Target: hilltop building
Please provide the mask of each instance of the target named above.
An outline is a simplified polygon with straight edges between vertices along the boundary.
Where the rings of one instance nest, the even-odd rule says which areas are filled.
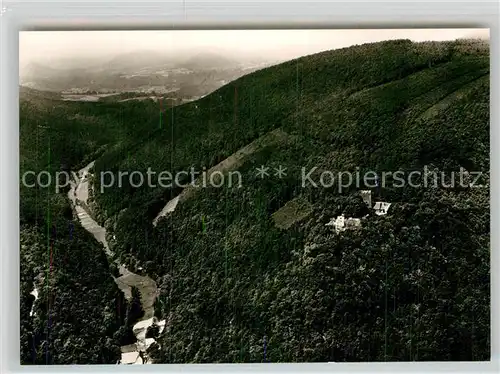
[[[360,191],[361,196],[363,200],[367,205],[370,209],[372,207],[371,190],[364,190]]]
[[[376,202],[372,209],[374,209],[376,214],[379,215],[386,215],[391,205],[391,203],[383,202]]]
[[[346,219],[343,214],[334,219],[332,218],[330,222],[329,222],[324,226],[330,226],[338,233],[339,233],[346,230],[347,229],[352,229],[361,226],[361,222],[359,218],[348,218]]]
[[[346,218],[343,214],[331,219],[325,226],[330,226],[337,234],[348,229],[353,229],[361,226],[361,218]],[[391,203],[377,201],[372,207],[371,194],[371,190],[361,190],[360,193],[363,200],[367,205],[369,207],[373,209],[377,215],[384,215],[388,213]],[[363,219],[368,217],[368,215],[364,215]]]
[[[391,203],[377,201],[372,207],[372,195],[371,190],[362,190],[361,189],[360,194],[363,200],[367,205],[370,208],[374,209],[375,213],[378,215],[383,215],[387,214],[389,209],[391,205]]]

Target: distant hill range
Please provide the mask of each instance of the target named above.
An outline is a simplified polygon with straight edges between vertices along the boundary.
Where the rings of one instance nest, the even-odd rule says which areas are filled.
[[[95,59],[82,61],[69,59],[60,60],[53,63],[32,62],[22,67],[20,73],[20,79],[21,85],[42,90],[53,91],[62,91],[76,89],[107,92],[112,91],[122,92],[135,90],[140,91],[145,89],[149,86],[168,86],[172,88],[178,88],[184,85],[198,85],[204,81],[219,87],[218,81],[226,82],[264,66],[270,65],[274,62],[264,60],[256,62],[241,61],[213,52],[202,52],[196,53],[178,52],[171,54],[166,52],[144,51],[138,51],[120,55],[113,58],[99,61]]]

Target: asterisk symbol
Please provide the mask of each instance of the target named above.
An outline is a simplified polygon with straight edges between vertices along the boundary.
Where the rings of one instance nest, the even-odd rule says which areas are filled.
[[[262,179],[266,176],[269,176],[268,170],[270,169],[268,168],[263,165],[259,168],[256,168],[257,172],[257,176],[259,177],[259,175]]]
[[[282,177],[287,175],[286,172],[287,168],[285,168],[280,165],[279,164],[279,168],[274,168],[276,172],[275,171],[275,176],[277,176],[281,179]]]

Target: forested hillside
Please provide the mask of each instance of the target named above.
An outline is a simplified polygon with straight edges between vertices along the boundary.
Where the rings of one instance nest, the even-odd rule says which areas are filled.
[[[155,279],[160,290],[154,310],[159,319],[166,319],[166,327],[148,351],[155,363],[375,361],[434,360],[490,360],[489,203],[489,44],[474,40],[416,43],[404,39],[350,47],[306,56],[244,76],[197,101],[167,109],[161,118],[154,104],[146,102],[65,104],[48,109],[45,116],[21,114],[34,130],[36,123],[58,121],[52,127],[64,129],[63,112],[75,117],[72,130],[56,136],[59,156],[67,155],[63,148],[69,146],[69,168],[96,157],[94,187],[91,205],[97,220],[107,228],[111,248],[126,265]],[[370,187],[352,185],[341,190],[301,185],[301,169],[319,168],[311,177],[317,181],[319,171],[420,171],[424,166],[448,176],[462,168],[483,174],[481,187],[387,187],[372,191],[374,199],[393,202],[388,215],[378,216],[363,203],[358,190]],[[100,172],[139,171],[146,175],[146,169],[175,172],[213,167],[250,143],[265,138],[272,131],[280,131],[282,141],[260,144],[234,166],[242,175],[242,187],[198,188],[154,226],[153,220],[168,201],[181,193],[182,188],[133,187],[125,177],[121,186],[108,187],[100,194]],[[32,189],[26,192],[24,220],[39,221],[45,206]],[[337,235],[326,224],[339,214],[363,219],[360,227]],[[287,169],[287,176],[262,179],[255,172],[261,166]],[[99,272],[100,267],[82,260],[86,270],[75,272],[79,277],[87,271]],[[26,157],[25,164],[49,156],[37,147],[38,157]],[[35,152],[33,134],[23,148]],[[110,290],[106,306],[118,299]],[[277,221],[284,217],[291,222],[285,225]]]
[[[341,212],[359,218],[368,213],[353,185],[339,194],[334,190],[300,187],[300,167],[348,171],[360,170],[388,171],[421,169],[425,164],[438,171],[466,170],[489,172],[489,49],[485,42],[469,41],[414,43],[402,40],[363,45],[307,56],[242,77],[198,101],[168,110],[164,118],[166,126],[137,142],[136,148],[106,152],[96,163],[96,171],[168,170],[172,172],[212,167],[250,142],[277,128],[289,135],[288,140],[255,153],[239,168],[244,182],[241,188],[202,188],[154,227],[150,224],[163,205],[179,193],[179,189],[134,188],[124,179],[122,188],[109,188],[94,197],[100,220],[115,230],[114,249],[130,264],[144,267],[145,272],[159,279],[162,293],[157,302],[157,314],[169,322],[152,356],[160,362],[234,362],[436,360],[480,360],[489,358],[489,189],[385,188],[378,197],[394,203],[393,213],[382,218],[371,214],[360,229],[337,237],[324,224]],[[312,213],[286,230],[275,227],[271,215],[296,196],[306,200]],[[287,167],[287,178],[260,181],[255,175],[256,166]]]
[[[35,174],[45,171],[49,172],[53,180],[49,187],[28,187],[20,182],[21,277],[20,301],[21,313],[21,364],[115,364],[120,358],[120,345],[129,343],[121,326],[130,325],[128,314],[130,308],[114,282],[103,249],[88,232],[82,228],[66,196],[69,186],[56,193],[54,180],[56,171],[75,171],[110,147],[131,141],[143,130],[135,124],[137,120],[151,127],[152,102],[131,102],[126,107],[108,103],[75,103],[56,100],[51,94],[22,89],[20,95],[20,175],[32,170]],[[25,180],[28,185],[35,185],[34,175],[28,175]],[[31,295],[34,285],[38,291],[38,300]],[[45,175],[40,178],[43,185],[48,183]],[[30,316],[31,306],[34,314]]]

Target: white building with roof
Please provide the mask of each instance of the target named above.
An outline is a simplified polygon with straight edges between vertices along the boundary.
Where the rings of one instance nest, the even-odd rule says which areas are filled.
[[[336,218],[332,218],[325,226],[329,226],[333,228],[337,233],[344,231],[347,229],[350,229],[361,226],[361,222],[359,218],[348,218],[346,219],[343,214]]]
[[[374,209],[376,214],[379,215],[386,215],[391,205],[391,203],[383,202],[376,202],[372,209]]]
[[[372,207],[371,194],[371,190],[362,190],[361,189],[360,194],[363,200],[367,205],[370,209]]]

